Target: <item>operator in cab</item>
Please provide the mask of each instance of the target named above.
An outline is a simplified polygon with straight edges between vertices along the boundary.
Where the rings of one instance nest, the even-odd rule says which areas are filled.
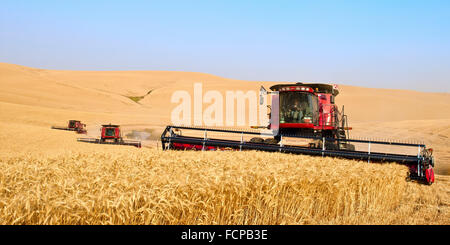
[[[292,123],[300,123],[303,116],[303,114],[302,105],[298,102],[300,101],[295,101],[291,108],[290,107],[289,114],[289,118],[290,118]]]

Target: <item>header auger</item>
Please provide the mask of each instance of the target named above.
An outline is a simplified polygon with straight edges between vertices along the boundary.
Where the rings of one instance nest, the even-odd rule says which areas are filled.
[[[339,110],[335,103],[335,98],[339,93],[336,85],[322,84],[310,84],[298,83],[294,84],[280,84],[271,87],[270,93],[261,87],[261,105],[265,95],[271,96],[270,117],[269,124],[265,126],[257,126],[251,128],[264,128],[266,131],[249,130],[243,131],[239,130],[176,126],[167,126],[161,136],[163,150],[254,150],[312,155],[325,157],[326,156],[360,160],[371,162],[395,162],[407,165],[410,170],[409,179],[420,181],[431,185],[434,181],[434,159],[432,155],[432,149],[427,149],[424,144],[373,140],[351,139],[349,133],[348,121],[343,108]],[[382,145],[412,148],[418,154],[411,154],[385,153],[372,150],[376,146]],[[360,147],[364,144],[368,147]]]

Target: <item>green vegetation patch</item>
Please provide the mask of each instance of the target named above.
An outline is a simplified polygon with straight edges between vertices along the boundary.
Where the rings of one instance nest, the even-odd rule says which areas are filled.
[[[127,96],[127,97],[137,103],[145,97],[146,96],[134,96],[136,97],[132,96]]]
[[[147,92],[148,93],[143,96],[126,96],[126,97],[139,104],[140,99],[141,100],[151,93],[154,90],[151,90]]]

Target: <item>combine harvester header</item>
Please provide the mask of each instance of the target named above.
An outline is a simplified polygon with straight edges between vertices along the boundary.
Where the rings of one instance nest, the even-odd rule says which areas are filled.
[[[432,155],[432,149],[427,149],[424,144],[386,141],[355,139],[349,138],[349,130],[347,117],[344,113],[344,106],[340,112],[335,104],[335,98],[339,93],[336,85],[322,84],[310,84],[299,83],[295,84],[280,84],[271,87],[268,93],[262,86],[261,93],[261,105],[265,95],[270,95],[271,99],[269,126],[256,126],[251,128],[263,128],[267,131],[222,129],[178,126],[167,126],[161,136],[163,150],[253,150],[288,153],[335,157],[360,160],[371,162],[395,162],[407,165],[410,170],[409,178],[429,184],[434,183],[434,159]],[[371,150],[376,146],[395,146],[416,149],[417,154],[409,154],[387,153]],[[306,145],[298,145],[291,141],[307,141]],[[363,144],[367,145],[367,151],[355,147]],[[215,137],[210,135],[219,135],[224,137]]]

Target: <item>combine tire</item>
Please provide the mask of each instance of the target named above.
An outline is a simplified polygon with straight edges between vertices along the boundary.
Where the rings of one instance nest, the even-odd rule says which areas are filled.
[[[325,144],[325,148],[328,150],[338,150],[339,148],[337,144],[333,142],[326,142]]]
[[[325,145],[325,149],[328,150],[335,150],[339,149],[339,148],[338,144],[337,144],[333,142],[326,141]],[[319,140],[316,144],[317,148],[322,149],[323,145],[323,141],[321,140]]]
[[[344,144],[342,148],[344,150],[355,151],[355,145],[351,144],[347,144],[349,143],[345,144]]]
[[[253,138],[251,138],[250,141],[252,143],[264,143],[264,139],[257,137]]]
[[[278,141],[276,139],[272,138],[268,138],[264,140],[264,143],[267,144],[278,144]]]
[[[313,140],[310,144],[309,142],[309,147],[312,148],[321,148],[321,140]]]

